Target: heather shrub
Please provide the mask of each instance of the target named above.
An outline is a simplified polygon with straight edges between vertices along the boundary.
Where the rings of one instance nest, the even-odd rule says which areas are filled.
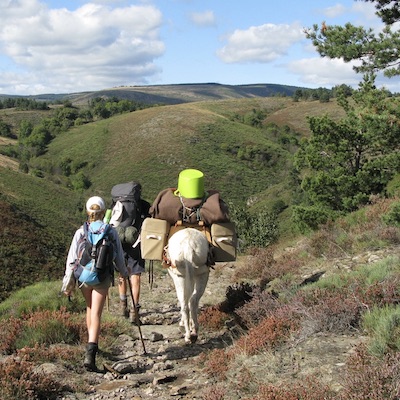
[[[385,244],[392,245],[396,245],[400,243],[400,228],[398,227],[388,226],[384,226],[377,230],[378,238],[382,239],[382,244],[385,245]]]
[[[400,226],[398,226],[392,221],[386,220],[385,215],[389,215],[393,204],[393,200],[383,199],[364,209],[362,209],[365,214],[366,221],[362,224],[356,224],[351,227],[351,231],[355,239],[354,251],[382,247],[399,243],[400,233]]]
[[[259,281],[262,275],[263,270],[270,268],[274,265],[273,250],[270,246],[266,248],[253,248],[249,249],[248,254],[249,254],[248,261],[245,265],[238,267],[235,271],[233,277],[234,281],[252,281]]]
[[[226,393],[227,391],[225,387],[221,384],[216,384],[218,385],[213,385],[204,389],[203,390],[201,394],[201,399],[206,400],[222,400],[226,399]]]
[[[382,215],[386,214],[390,210],[393,200],[389,199],[381,198],[378,197],[370,199],[370,204],[344,216],[338,221],[342,227],[346,227],[349,231],[355,234],[368,231],[373,231],[376,227],[382,223]]]
[[[323,384],[313,377],[308,377],[302,381],[296,381],[292,383],[287,383],[274,386],[275,385],[260,385],[258,391],[257,395],[246,399],[247,400],[323,400],[337,399],[337,394],[330,390],[329,387]]]
[[[277,279],[282,279],[283,277],[297,273],[299,269],[303,264],[303,262],[296,253],[284,253],[276,258],[273,263],[268,264],[262,271],[260,279],[260,286],[264,288],[269,283]]]
[[[20,332],[23,322],[20,318],[10,317],[8,320],[4,319],[0,320],[0,332],[2,332],[2,339],[0,342],[0,354],[12,354],[16,349],[16,340]]]
[[[392,304],[398,304],[398,300],[400,295],[400,277],[397,275],[392,275],[390,274],[381,281],[376,281],[366,286],[365,281],[359,280],[355,283],[354,294],[356,297],[365,307],[370,308],[374,306],[380,307]]]
[[[204,369],[207,374],[221,381],[226,380],[226,375],[229,369],[231,360],[233,359],[232,353],[227,351],[224,349],[215,349],[210,352],[205,355],[205,354],[201,357],[204,362]]]
[[[21,331],[15,341],[15,348],[33,347],[37,344],[72,343],[78,343],[82,340],[84,340],[86,327],[85,322],[75,314],[75,316],[64,309],[57,311],[38,311],[30,314],[24,317]]]
[[[0,398],[3,400],[21,400],[44,399],[53,400],[57,399],[62,392],[66,387],[60,383],[54,380],[48,375],[40,374],[35,372],[35,364],[31,362],[15,358],[8,358],[0,363]]]
[[[327,258],[331,258],[345,256],[351,251],[353,240],[351,236],[343,229],[332,223],[328,223],[315,232],[309,237],[308,246],[310,254],[315,257],[319,257],[323,256]]]
[[[35,344],[33,348],[25,347],[16,351],[16,356],[26,361],[38,363],[49,362],[57,362],[66,365],[70,368],[74,365],[81,369],[82,351],[78,346],[66,345],[67,344],[43,345]]]
[[[299,321],[294,314],[281,315],[285,313],[281,313],[278,315],[273,315],[262,320],[260,324],[249,330],[247,335],[241,337],[236,341],[233,352],[238,353],[243,353],[250,356],[270,349],[275,349],[290,339],[293,333],[299,329]]]
[[[222,329],[225,325],[225,323],[230,317],[229,315],[220,310],[218,306],[209,306],[202,310],[201,311],[198,318],[199,323],[202,327],[211,329],[216,330]]]
[[[252,299],[241,307],[236,310],[236,314],[240,319],[240,324],[247,328],[251,328],[256,326],[264,319],[272,314],[280,305],[278,298],[276,293],[267,291],[263,291],[262,292],[260,288],[256,288],[253,292]]]
[[[391,352],[382,357],[377,357],[369,353],[364,345],[359,345],[349,358],[346,364],[345,371],[342,384],[343,388],[340,393],[340,400],[375,400],[390,399],[394,400],[399,398],[400,376],[399,364],[400,362],[400,352]]]
[[[273,246],[271,246],[264,248],[251,248],[248,253],[249,254],[248,261],[245,265],[238,267],[234,274],[233,279],[236,281],[253,281],[258,282],[261,287],[265,288],[267,284],[276,279],[281,278],[289,274],[296,273],[302,265],[303,262],[297,253],[284,253],[277,258],[274,258],[274,252],[275,250]]]
[[[58,343],[77,344],[87,341],[87,336],[86,321],[83,313],[68,311],[66,307],[57,302],[57,298],[53,298],[53,302],[57,303],[57,307],[50,306],[50,309],[45,309],[48,300],[51,304],[51,297],[37,295],[30,299],[32,303],[29,308],[22,307],[15,313],[18,315],[22,309],[30,309],[35,310],[21,316],[14,316],[10,308],[10,301],[20,298],[20,293],[26,294],[29,287],[18,291],[0,305],[7,304],[3,308],[6,312],[0,320],[0,329],[3,333],[0,343],[0,353],[7,354],[11,354],[17,350],[26,347],[34,348],[38,344],[49,345]],[[120,318],[104,313],[102,319],[102,325],[103,347],[109,346],[117,335],[132,328],[128,322]],[[82,295],[76,297],[84,299]],[[36,285],[35,294],[38,286]],[[9,314],[8,318],[5,317]]]
[[[316,231],[310,234],[308,241],[309,251],[314,257],[322,257],[330,258],[346,256],[357,251],[393,244],[398,244],[400,239],[400,226],[395,225],[396,213],[391,214],[390,211],[394,200],[382,199],[376,199],[373,203],[356,211],[339,218],[332,222],[327,222]],[[382,215],[388,215],[383,218]]]
[[[370,338],[369,342],[367,347],[371,354],[378,356],[382,356],[392,351],[400,352],[400,306],[392,305],[388,305],[380,308],[376,307],[363,315],[362,322],[362,326]]]
[[[348,287],[333,289],[309,288],[305,290],[300,290],[295,296],[292,303],[297,305],[298,312],[302,314],[303,325],[308,327],[312,326],[315,332],[325,332],[344,333],[356,329],[359,325],[362,306],[356,298],[349,292]]]
[[[231,372],[229,375],[230,380],[234,382],[234,387],[236,391],[240,391],[242,393],[253,393],[256,385],[254,381],[254,376],[250,369],[249,369],[247,365],[242,365],[237,369],[236,369],[233,378]],[[236,362],[240,363],[240,357],[238,357]]]
[[[400,280],[399,269],[400,265],[398,257],[389,257],[372,264],[367,264],[345,274],[337,274],[326,277],[317,281],[302,290],[310,290],[319,289],[333,291],[340,289],[344,292],[347,291],[349,296],[355,299],[366,308],[378,305],[392,304],[397,303],[400,293]]]

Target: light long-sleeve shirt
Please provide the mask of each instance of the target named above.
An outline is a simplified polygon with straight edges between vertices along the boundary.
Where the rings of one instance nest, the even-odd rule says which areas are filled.
[[[111,226],[108,232],[109,237],[114,246],[114,259],[115,267],[120,274],[124,277],[128,277],[128,272],[125,261],[123,249],[118,235],[115,229]],[[82,225],[75,233],[71,242],[66,262],[65,274],[74,266],[76,262],[79,258],[79,245],[84,239],[85,233]]]

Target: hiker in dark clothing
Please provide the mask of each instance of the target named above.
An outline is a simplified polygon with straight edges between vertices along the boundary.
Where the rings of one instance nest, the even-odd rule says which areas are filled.
[[[80,288],[85,299],[86,303],[86,319],[88,334],[88,341],[84,364],[86,369],[92,371],[97,371],[95,360],[98,349],[101,317],[104,306],[112,280],[111,274],[108,274],[104,280],[98,284],[90,285],[87,283],[80,283]],[[70,269],[79,265],[85,246],[86,239],[83,226],[81,226],[75,233],[70,246],[66,263],[66,274]],[[123,277],[128,277],[128,272],[125,263],[124,255],[121,243],[117,233],[111,226],[107,234],[111,241],[114,253],[114,266]],[[86,208],[88,219],[88,230],[93,222],[97,224],[103,220],[106,209],[104,200],[101,197],[96,196],[89,198],[86,204]],[[71,293],[64,292],[67,296]]]
[[[132,290],[133,301],[137,309],[138,312],[140,308],[140,302],[139,304],[140,296],[141,274],[145,272],[145,261],[141,255],[140,243],[134,246],[122,243],[127,268],[129,273]],[[118,283],[121,311],[122,316],[128,317],[129,313],[127,297],[127,283],[126,279],[120,275]],[[150,204],[141,198],[139,201],[140,217],[136,223],[138,231],[140,231],[143,220],[149,216],[149,212]],[[135,314],[135,310],[131,310],[131,321],[136,322]]]

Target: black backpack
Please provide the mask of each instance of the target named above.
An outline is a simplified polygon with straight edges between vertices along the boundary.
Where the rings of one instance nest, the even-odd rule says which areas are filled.
[[[133,245],[136,241],[138,239],[141,221],[141,184],[132,180],[131,182],[123,183],[113,186],[111,193],[113,203],[112,204],[112,214],[110,224],[114,226],[122,243]]]

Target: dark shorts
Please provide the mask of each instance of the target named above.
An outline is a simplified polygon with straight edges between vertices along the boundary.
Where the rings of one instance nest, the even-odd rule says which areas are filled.
[[[128,257],[126,260],[127,270],[128,268],[129,275],[138,275],[145,272],[145,262],[143,259],[139,260],[137,260],[131,257]]]

